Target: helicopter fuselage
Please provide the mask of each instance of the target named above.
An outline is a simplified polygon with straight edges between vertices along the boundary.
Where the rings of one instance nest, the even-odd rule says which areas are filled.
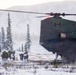
[[[41,26],[40,41],[40,45],[41,45],[49,51],[54,52],[52,53],[56,53],[62,57],[66,59],[71,61],[75,61],[76,59],[76,22],[74,21],[63,19],[60,17],[54,18],[56,17],[51,17],[53,18],[48,18],[41,21]]]

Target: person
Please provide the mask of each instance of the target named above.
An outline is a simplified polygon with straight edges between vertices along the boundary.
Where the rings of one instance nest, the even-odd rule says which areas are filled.
[[[4,51],[3,51],[1,56],[2,58],[2,64],[3,66],[6,62],[7,63],[8,56],[8,52]]]
[[[20,54],[20,60],[23,60],[23,54]]]
[[[10,56],[12,60],[15,60],[15,57],[13,53],[11,53],[11,56]]]
[[[26,51],[24,54],[24,60],[28,61],[28,53]]]

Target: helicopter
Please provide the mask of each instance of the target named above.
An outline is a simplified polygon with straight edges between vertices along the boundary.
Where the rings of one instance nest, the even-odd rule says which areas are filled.
[[[47,13],[33,12],[26,11],[12,10],[6,10],[0,9],[0,11],[16,12],[19,13],[17,12],[22,13],[37,14],[44,14],[45,16],[39,16],[39,18],[43,17],[47,17],[46,16],[47,15],[51,17],[41,20],[40,37],[40,42],[39,40],[40,45],[44,47],[45,49],[49,51],[57,54],[57,58],[59,54],[63,60],[64,59],[70,62],[75,62],[76,60],[76,21],[66,20],[68,19],[64,19],[60,16],[64,16],[62,17],[67,16],[76,16],[76,14],[72,14],[58,13],[54,13],[50,12],[52,13]]]
[[[47,18],[41,21],[41,31],[40,36],[41,34],[40,39],[40,44],[49,51],[50,51],[57,54],[57,58],[59,54],[61,57],[62,58],[68,61],[69,62],[75,62],[76,60],[76,22],[74,21],[69,20],[65,19],[64,19],[61,17],[60,16],[72,15],[76,15],[76,14],[69,14],[61,13],[63,14],[57,13],[52,13],[50,14],[54,17],[50,18]]]

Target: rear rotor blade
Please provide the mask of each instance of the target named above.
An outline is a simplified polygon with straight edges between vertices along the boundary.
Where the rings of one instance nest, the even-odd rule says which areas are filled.
[[[64,14],[67,16],[76,16],[76,14]]]

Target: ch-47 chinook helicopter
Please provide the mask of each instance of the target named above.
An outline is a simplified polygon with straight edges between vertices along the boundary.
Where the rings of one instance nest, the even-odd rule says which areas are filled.
[[[40,38],[40,45],[41,45],[45,48],[47,48],[45,49],[54,53],[57,53],[57,57],[59,55],[63,58],[69,61],[74,62],[76,61],[76,22],[74,21],[69,20],[65,19],[64,19],[60,16],[76,16],[76,14],[69,14],[61,13],[63,14],[59,13],[46,13],[32,12],[25,11],[11,10],[4,10],[0,9],[0,11],[4,11],[15,12],[23,13],[38,14],[43,14],[51,16],[51,18],[47,18],[41,21],[41,25]],[[39,16],[42,17],[46,17],[44,16]]]
[[[64,19],[61,17],[59,16],[67,16],[65,15],[69,16],[67,15],[71,16],[75,16],[76,14],[68,14],[62,13],[64,14],[56,13],[51,13],[49,14],[54,17],[50,18],[47,18],[41,21],[41,27],[40,40],[40,44],[49,51],[54,52],[52,53],[57,53],[57,57],[59,55],[63,58],[69,61],[70,62],[75,62],[76,60],[76,22],[74,21]]]

